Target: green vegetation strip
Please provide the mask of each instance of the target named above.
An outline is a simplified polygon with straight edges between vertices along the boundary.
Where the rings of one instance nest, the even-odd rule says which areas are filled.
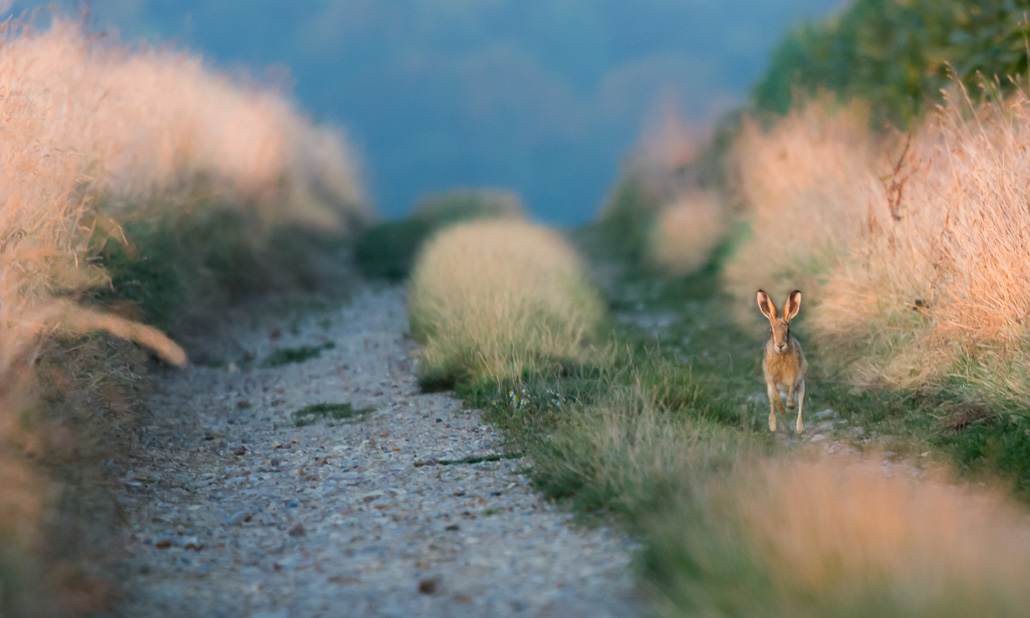
[[[319,356],[322,351],[334,348],[336,343],[330,341],[318,346],[302,346],[291,348],[284,348],[275,351],[271,354],[262,362],[261,366],[267,368],[272,368],[294,363],[300,363]]]
[[[106,270],[111,285],[98,288],[91,293],[91,302],[103,306],[132,307],[145,322],[172,334],[197,330],[207,317],[220,313],[226,305],[272,289],[314,289],[320,281],[313,259],[314,253],[332,249],[327,240],[318,239],[299,229],[278,229],[269,234],[261,231],[261,224],[254,214],[245,212],[239,206],[198,197],[187,213],[177,204],[156,203],[139,207],[149,215],[126,222],[115,230],[97,224],[89,241],[90,260]]]
[[[1020,87],[1020,81],[1003,77],[1024,74],[1027,63],[1026,1],[983,3],[966,0],[854,0],[841,12],[794,29],[775,49],[768,69],[755,87],[752,95],[759,108],[785,114],[802,94],[812,95],[822,91],[836,92],[841,100],[861,99],[871,107],[876,127],[885,121],[905,124],[942,101],[943,94],[957,77],[971,98],[987,100]]]
[[[311,424],[320,419],[344,420],[364,416],[373,412],[375,408],[369,407],[355,409],[351,403],[319,403],[307,406],[293,413],[296,426],[301,427]]]
[[[518,459],[524,455],[520,452],[512,453],[494,454],[482,456],[472,456],[460,459],[451,460],[445,459],[438,460],[432,459],[415,462],[413,467],[421,467],[435,465],[451,465],[472,464],[509,459]]]

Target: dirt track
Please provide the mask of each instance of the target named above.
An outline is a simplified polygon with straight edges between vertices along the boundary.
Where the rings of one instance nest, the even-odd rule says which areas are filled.
[[[632,616],[644,608],[633,592],[627,539],[609,530],[578,528],[565,511],[542,500],[518,471],[527,462],[515,459],[458,465],[413,465],[422,462],[501,453],[500,437],[473,412],[445,394],[420,394],[414,378],[414,344],[403,337],[408,328],[401,288],[363,288],[340,310],[259,321],[238,329],[232,337],[256,358],[255,368],[199,367],[163,375],[148,403],[151,419],[143,434],[149,445],[124,480],[125,489],[119,500],[129,519],[124,546],[124,616]],[[293,412],[315,403],[350,403],[354,410],[372,409],[347,420],[320,420],[297,428]],[[273,368],[259,367],[274,350],[334,344],[314,359]]]

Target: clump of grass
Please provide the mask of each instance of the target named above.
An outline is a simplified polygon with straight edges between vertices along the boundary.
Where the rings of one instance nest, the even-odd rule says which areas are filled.
[[[409,311],[413,335],[423,344],[419,371],[423,384],[447,388],[462,380],[486,378],[499,381],[517,379],[529,371],[585,363],[591,356],[591,342],[605,314],[599,294],[585,278],[579,258],[559,233],[521,221],[495,220],[462,224],[443,230],[428,243],[412,275]]]
[[[814,616],[830,614],[848,616],[963,616],[983,611],[996,616],[1018,616],[1023,612],[1030,595],[1021,583],[1030,572],[1029,535],[1019,513],[989,492],[968,490],[937,481],[920,481],[903,474],[887,477],[874,460],[810,460],[804,457],[788,460],[759,459],[737,467],[730,475],[713,477],[671,502],[672,511],[647,518],[648,539],[644,562],[667,615],[715,614],[733,616]]]
[[[589,513],[601,509],[626,517],[629,521],[663,506],[676,494],[687,489],[692,479],[725,467],[733,467],[737,460],[757,445],[727,427],[705,419],[704,406],[669,407],[654,399],[653,394],[632,386],[616,386],[598,400],[582,405],[568,406],[555,422],[555,431],[532,452],[537,468],[534,474],[538,486],[550,495],[571,500],[578,510]]]
[[[727,230],[725,209],[717,196],[709,192],[693,191],[680,195],[658,213],[648,244],[649,262],[660,271],[673,276],[680,276],[696,271],[707,264],[714,251],[722,241]]]
[[[261,362],[261,366],[265,368],[271,368],[284,366],[290,364],[301,363],[311,359],[320,356],[323,351],[335,348],[335,342],[328,341],[318,346],[302,346],[278,349],[273,352]]]
[[[309,425],[320,419],[324,420],[328,419],[343,420],[359,418],[375,411],[371,406],[355,409],[351,403],[320,403],[306,406],[292,413],[297,427]]]
[[[450,192],[428,196],[419,203],[408,217],[402,220],[383,223],[370,227],[355,242],[355,261],[366,276],[382,278],[393,281],[400,281],[409,275],[418,252],[427,239],[446,226],[478,219],[522,219],[525,215],[525,209],[518,197],[508,192],[491,190],[458,190]]]
[[[418,202],[410,216],[413,219],[442,224],[453,223],[485,218],[504,218],[523,219],[526,214],[525,207],[518,195],[509,191],[496,189],[456,189],[449,191],[429,195]]]
[[[598,239],[612,256],[633,265],[646,263],[650,238],[663,198],[649,191],[644,184],[643,180],[632,175],[625,175],[611,191],[607,204],[595,228]]]

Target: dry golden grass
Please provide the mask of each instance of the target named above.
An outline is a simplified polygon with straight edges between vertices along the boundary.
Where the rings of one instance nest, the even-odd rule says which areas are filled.
[[[2,78],[5,117],[11,142],[7,157],[17,157],[22,142],[34,146],[21,164],[15,159],[9,164],[27,173],[45,155],[51,168],[56,168],[97,190],[138,203],[155,192],[173,190],[201,175],[214,180],[214,187],[261,206],[269,217],[309,219],[338,226],[341,222],[316,210],[361,209],[363,201],[352,158],[336,134],[309,124],[280,94],[254,89],[206,69],[200,57],[159,49],[130,49],[86,37],[72,24],[58,20],[47,33],[18,32],[5,36]],[[54,192],[71,191],[67,186],[46,183]]]
[[[1020,615],[1030,603],[1030,592],[1023,583],[1030,577],[1030,533],[1021,514],[992,493],[911,478],[903,467],[890,478],[873,461],[821,460],[770,463],[735,491],[744,529],[753,554],[775,579],[776,594],[786,601],[818,600],[813,614],[868,615],[868,611],[881,611],[880,615],[919,616]]]
[[[816,306],[809,313],[818,340],[842,352],[852,378],[859,383],[924,384],[954,370],[1018,401],[1030,402],[1026,372],[999,377],[976,361],[956,365],[956,359],[980,359],[994,367],[1017,369],[1028,356],[1025,344],[1030,303],[1030,262],[1025,258],[1030,235],[1030,212],[1025,208],[1030,177],[1030,100],[1020,92],[1007,100],[974,107],[954,102],[915,128],[911,139],[899,137],[877,142],[865,128],[862,114],[813,103],[787,117],[765,133],[754,125],[747,126],[735,148],[736,174],[753,221],[754,237],[727,271],[728,283],[743,298],[768,281],[804,288]]]
[[[638,174],[660,184],[667,184],[677,172],[683,173],[697,158],[705,139],[702,132],[685,121],[671,105],[667,105],[661,112],[646,125],[640,135],[628,161],[629,173]]]
[[[1030,531],[1024,514],[991,491],[954,485],[942,481],[913,478],[903,465],[887,475],[876,459],[810,459],[803,457],[786,459],[748,458],[727,472],[698,477],[695,470],[684,473],[694,480],[662,509],[642,519],[652,542],[651,559],[666,566],[666,580],[651,585],[662,615],[789,616],[1021,616],[1030,602],[1030,590],[1023,584],[1030,575]]]
[[[121,336],[132,330],[140,343],[156,343],[156,351],[170,350],[169,360],[180,363],[184,356],[159,334],[84,313],[75,317],[72,304],[51,300],[51,293],[79,290],[102,282],[102,273],[85,266],[86,246],[94,220],[107,216],[124,217],[156,195],[190,194],[197,181],[246,205],[269,225],[295,222],[340,228],[361,215],[362,201],[352,164],[341,141],[309,125],[278,95],[242,87],[204,68],[199,58],[163,50],[142,49],[134,51],[88,39],[73,25],[57,20],[49,32],[11,30],[2,35],[0,61],[0,200],[5,204],[0,216],[0,300],[12,312],[10,319],[37,325],[37,332],[50,316],[58,328],[104,329]],[[108,212],[98,213],[95,207],[99,195],[108,198]],[[189,209],[189,201],[162,200]],[[39,331],[14,345],[28,345]]]
[[[881,148],[869,132],[867,116],[860,107],[837,108],[831,101],[812,101],[764,131],[757,121],[745,120],[731,153],[732,183],[751,220],[752,238],[727,266],[725,276],[728,287],[736,296],[751,298],[756,290],[765,287],[780,289],[811,288],[811,275],[838,259],[866,219],[868,205],[883,193],[872,171]]]
[[[418,259],[411,277],[410,313],[413,333],[424,342],[421,371],[424,381],[448,383],[467,378],[517,379],[526,369],[560,363],[585,361],[589,353],[587,342],[605,313],[600,297],[585,278],[579,258],[558,232],[517,220],[483,220],[446,228],[429,241]]]
[[[118,223],[157,207],[192,212],[198,191],[217,194],[220,203],[237,205],[263,229],[291,225],[341,230],[367,216],[351,155],[338,135],[310,124],[282,96],[237,83],[206,68],[199,57],[163,49],[131,48],[103,39],[91,39],[68,22],[57,19],[49,31],[38,32],[7,23],[0,34],[0,242],[0,516],[0,546],[37,550],[45,523],[47,483],[23,458],[30,449],[41,463],[52,454],[43,437],[27,433],[24,411],[49,406],[41,402],[35,368],[43,341],[101,330],[148,347],[175,365],[187,361],[182,349],[154,328],[77,305],[75,299],[106,282],[105,274],[91,260],[89,241],[96,226],[110,227],[118,235]],[[0,551],[0,614],[15,607],[19,600],[8,594],[23,559]],[[102,378],[68,386],[78,392],[106,382]],[[32,606],[27,611],[51,613],[52,609]],[[99,360],[92,370],[105,371]]]
[[[720,200],[713,193],[696,190],[678,196],[674,202],[664,207],[659,213],[648,242],[649,261],[663,272],[676,276],[687,274],[704,266],[714,249],[723,238],[726,228],[726,214]]]
[[[813,321],[819,335],[869,355],[855,368],[864,380],[886,379],[894,383],[911,384],[953,369],[955,357],[979,357],[1000,367],[1010,360],[1026,360],[1027,317],[1030,313],[1030,262],[1026,256],[1030,240],[1030,212],[1026,207],[1030,182],[1030,155],[1024,145],[1030,140],[1030,102],[1022,92],[1003,103],[990,103],[972,110],[956,104],[924,123],[914,136],[903,174],[908,174],[901,198],[891,201],[882,190],[876,217],[855,237],[849,257],[830,273],[819,316]],[[1030,391],[1024,383],[1017,397],[1030,402]]]

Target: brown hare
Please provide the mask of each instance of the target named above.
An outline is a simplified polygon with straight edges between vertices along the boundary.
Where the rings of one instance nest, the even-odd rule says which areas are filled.
[[[808,366],[800,344],[790,336],[790,321],[799,312],[801,300],[801,291],[795,290],[789,294],[783,309],[782,318],[778,316],[777,308],[764,290],[758,290],[757,295],[757,302],[762,313],[769,319],[771,327],[771,337],[766,345],[763,362],[763,370],[770,404],[769,427],[772,432],[776,430],[776,412],[786,414],[780,393],[781,389],[787,392],[787,408],[794,409],[796,396],[798,413],[795,430],[799,433],[804,431],[803,416],[803,405],[805,394],[805,378]]]

